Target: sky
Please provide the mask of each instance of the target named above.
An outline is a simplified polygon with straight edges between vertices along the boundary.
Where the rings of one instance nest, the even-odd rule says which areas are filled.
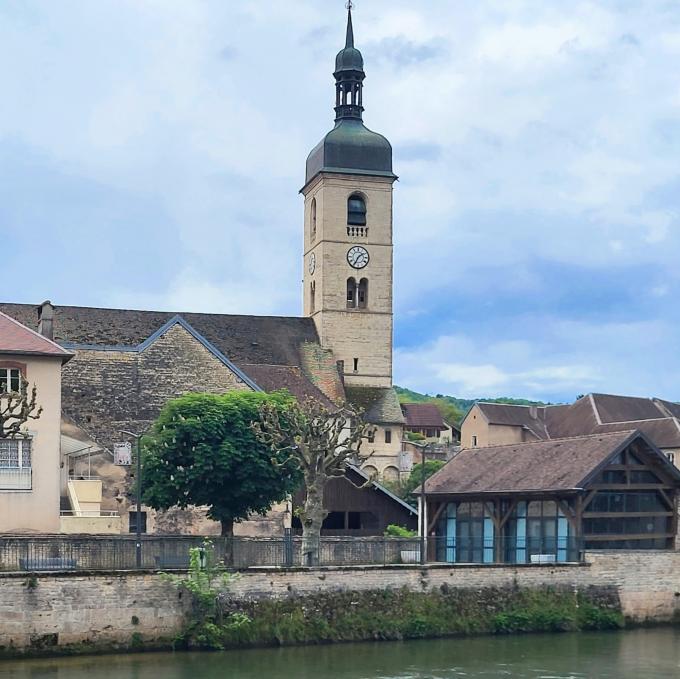
[[[680,5],[674,0],[355,0],[354,33],[366,63],[365,123],[391,139],[398,182],[395,186],[395,383],[421,391],[466,397],[517,396],[559,402],[592,391],[680,399],[680,236]],[[297,315],[301,313],[302,242],[302,188],[306,155],[333,125],[333,57],[344,44],[345,12],[343,0],[239,0],[2,0],[0,8],[0,251],[3,255],[2,301],[119,307],[226,313]]]

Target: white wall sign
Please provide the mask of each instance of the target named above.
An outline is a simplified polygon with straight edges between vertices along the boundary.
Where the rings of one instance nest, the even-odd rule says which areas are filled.
[[[132,463],[132,446],[130,442],[124,442],[120,443],[114,443],[113,450],[114,460],[114,464],[118,466],[130,466]]]

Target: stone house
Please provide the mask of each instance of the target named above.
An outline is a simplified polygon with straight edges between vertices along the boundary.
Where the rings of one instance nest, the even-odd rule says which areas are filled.
[[[402,403],[401,408],[405,421],[405,431],[419,434],[423,436],[427,442],[442,444],[449,444],[454,443],[459,439],[460,433],[459,429],[444,421],[439,409],[433,403]]]

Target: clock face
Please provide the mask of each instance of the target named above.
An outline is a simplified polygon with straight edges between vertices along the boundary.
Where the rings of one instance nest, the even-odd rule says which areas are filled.
[[[356,269],[361,269],[367,266],[370,258],[367,250],[361,246],[354,246],[347,252],[347,260],[350,265],[351,266]]]
[[[315,253],[312,253],[309,258],[308,269],[310,274],[314,274],[316,266],[316,258]]]

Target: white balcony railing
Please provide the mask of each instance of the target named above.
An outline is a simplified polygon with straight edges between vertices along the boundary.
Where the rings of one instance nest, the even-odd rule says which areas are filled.
[[[0,468],[0,491],[5,490],[32,490],[32,470],[29,466],[28,468]]]

